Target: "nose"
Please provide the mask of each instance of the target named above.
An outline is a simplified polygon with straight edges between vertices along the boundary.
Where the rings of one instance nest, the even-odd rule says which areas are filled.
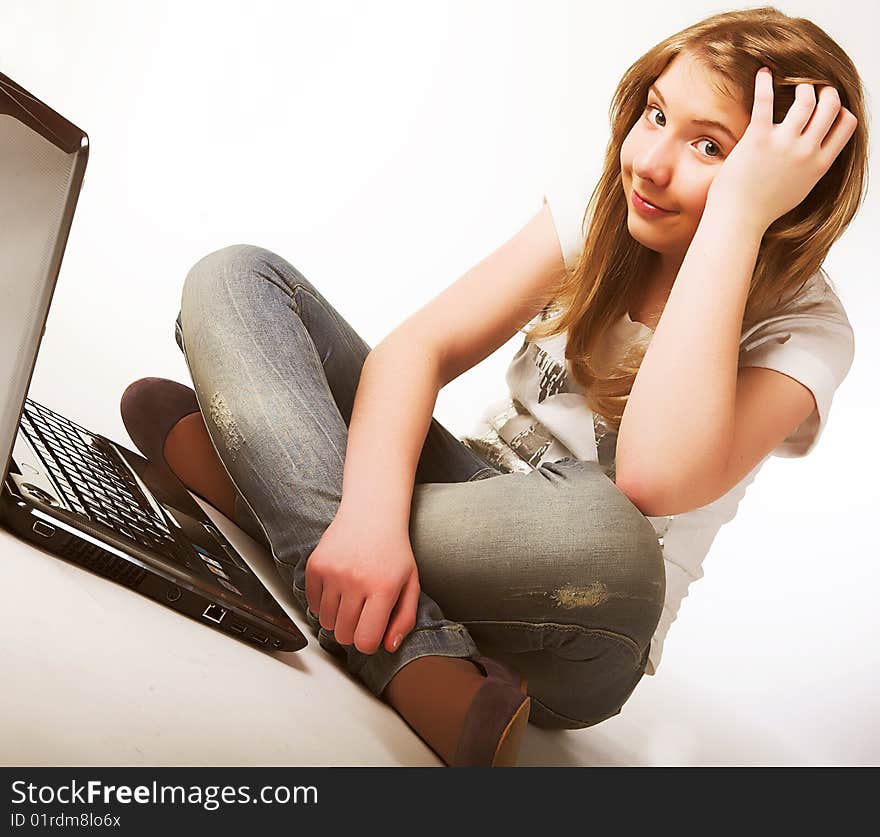
[[[660,137],[642,146],[639,152],[634,156],[632,165],[633,171],[639,181],[646,181],[651,183],[657,190],[666,188],[671,180],[674,164],[674,152],[672,143]]]

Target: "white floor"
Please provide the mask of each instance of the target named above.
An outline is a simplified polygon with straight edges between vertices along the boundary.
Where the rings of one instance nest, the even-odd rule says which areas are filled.
[[[269,555],[222,516],[205,507],[217,524],[241,551],[309,639],[309,646],[296,654],[266,654],[243,644],[0,532],[0,579],[7,603],[0,613],[0,661],[10,687],[0,692],[0,750],[5,766],[141,765],[442,766],[441,762],[392,709],[377,699],[319,647],[291,599],[284,595]],[[704,589],[705,599],[716,595],[714,607],[684,607],[657,676],[644,678],[620,715],[585,731],[548,731],[529,726],[521,755],[522,766],[661,765],[800,765],[877,763],[880,744],[875,718],[877,688],[874,646],[847,645],[852,630],[827,632],[828,615],[815,630],[810,602],[772,630],[773,615],[752,597],[747,607]],[[838,624],[850,613],[851,624],[866,624],[869,620],[856,601],[832,611]],[[741,588],[752,568],[746,554],[739,569],[729,555]],[[793,596],[804,596],[804,583],[791,585]],[[738,633],[732,617],[751,624]]]

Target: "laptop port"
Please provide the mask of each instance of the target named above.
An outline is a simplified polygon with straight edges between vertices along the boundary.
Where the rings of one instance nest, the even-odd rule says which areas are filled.
[[[230,629],[239,633],[245,633],[247,629],[244,625],[237,623],[231,622],[227,624]]]
[[[259,644],[264,645],[268,643],[268,636],[253,632],[251,632],[250,637],[253,641]]]
[[[227,610],[215,604],[211,604],[206,609],[203,614],[204,617],[214,622],[219,623],[222,621],[226,614]]]

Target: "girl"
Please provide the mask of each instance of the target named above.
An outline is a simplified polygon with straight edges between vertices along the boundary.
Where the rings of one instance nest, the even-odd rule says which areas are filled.
[[[825,427],[832,397],[853,362],[853,330],[820,265],[859,207],[866,182],[867,135],[860,78],[849,57],[811,21],[764,8],[715,15],[661,42],[628,68],[615,93],[603,173],[586,208],[575,190],[563,187],[518,233],[371,349],[297,269],[275,253],[250,245],[230,246],[200,259],[186,277],[175,332],[196,389],[153,377],[134,382],[122,396],[122,420],[139,449],[267,546],[322,645],[395,709],[448,765],[513,765],[527,720],[544,727],[585,728],[618,714],[644,673],[655,674],[667,630],[719,527],[730,517],[767,455],[806,456]],[[510,397],[487,408],[473,433],[458,440],[431,417],[438,391],[521,331],[526,336],[507,373]]]

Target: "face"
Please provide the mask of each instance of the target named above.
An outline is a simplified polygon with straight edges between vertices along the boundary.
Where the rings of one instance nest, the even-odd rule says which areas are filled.
[[[649,90],[643,113],[625,139],[620,153],[623,186],[628,206],[628,227],[631,235],[646,247],[661,254],[661,269],[677,271],[702,216],[709,188],[721,165],[749,124],[750,114],[742,105],[718,93],[711,84],[712,73],[685,53],[680,53],[668,65]],[[650,203],[668,211],[655,214],[640,208],[633,190]],[[693,120],[713,120],[726,126],[732,136],[719,127],[696,124]]]

